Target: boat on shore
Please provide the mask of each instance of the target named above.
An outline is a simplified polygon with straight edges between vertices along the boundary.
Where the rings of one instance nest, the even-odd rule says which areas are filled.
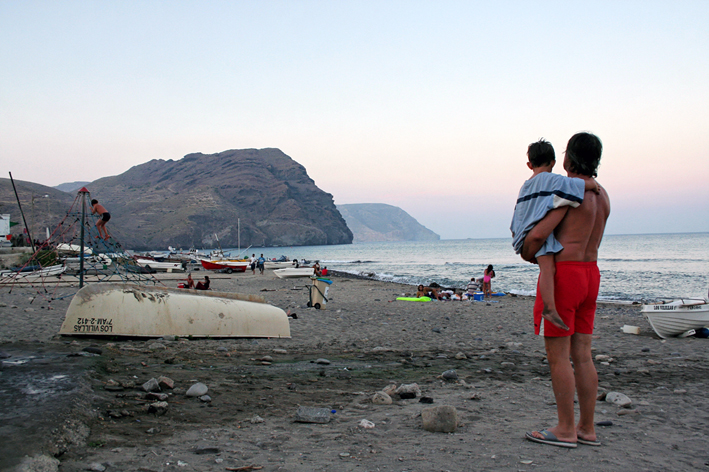
[[[287,268],[274,270],[273,272],[277,277],[282,278],[291,278],[306,277],[310,277],[315,275],[314,268],[310,267],[304,267],[300,268]]]
[[[68,269],[63,264],[59,264],[42,268],[32,266],[30,270],[25,270],[28,268],[0,271],[0,279],[4,282],[17,279],[30,280],[52,276],[58,276],[64,273]]]
[[[702,299],[681,299],[668,303],[643,305],[641,312],[648,321],[653,329],[660,338],[663,338],[681,335],[689,331],[709,327],[709,301]]]
[[[231,293],[122,284],[101,283],[87,285],[78,291],[71,301],[59,334],[66,335],[159,337],[167,335],[201,337],[290,337],[289,321],[286,313],[281,309],[266,303],[261,296]]]
[[[165,261],[161,262],[154,259],[150,259],[142,257],[137,256],[134,258],[137,265],[143,267],[157,271],[173,272],[174,271],[183,271],[185,270],[181,262],[171,262]]]
[[[248,261],[236,260],[208,260],[204,259],[199,261],[205,270],[223,270],[230,274],[234,272],[245,272],[250,263]]]

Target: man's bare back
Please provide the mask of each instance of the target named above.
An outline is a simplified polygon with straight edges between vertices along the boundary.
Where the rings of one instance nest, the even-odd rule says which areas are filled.
[[[579,261],[586,262],[597,261],[598,251],[603,235],[607,219],[610,212],[610,202],[607,192],[601,187],[598,195],[592,192],[587,192],[581,205],[576,208],[571,208],[555,230],[556,239],[563,245],[563,250],[555,255],[556,262],[567,261]],[[584,177],[570,174],[570,177]]]

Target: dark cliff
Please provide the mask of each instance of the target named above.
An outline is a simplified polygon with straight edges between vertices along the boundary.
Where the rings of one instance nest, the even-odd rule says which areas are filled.
[[[320,190],[308,176],[305,168],[278,149],[227,150],[216,154],[190,154],[177,161],[154,160],[132,168],[123,174],[100,179],[86,186],[93,197],[101,201],[113,216],[109,226],[120,230],[120,237],[126,247],[141,248],[188,247],[215,247],[217,234],[222,247],[237,247],[239,240],[238,222],[240,222],[240,241],[242,249],[248,246],[286,246],[348,244],[352,242],[352,234],[335,206],[331,195]]]

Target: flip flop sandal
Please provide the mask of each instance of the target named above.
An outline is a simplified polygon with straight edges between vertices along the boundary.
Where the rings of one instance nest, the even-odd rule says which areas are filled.
[[[576,448],[578,443],[572,442],[562,441],[557,438],[554,434],[546,430],[542,430],[537,432],[544,437],[542,438],[538,438],[534,436],[531,432],[527,432],[525,437],[529,440],[535,442],[562,447],[571,448]]]

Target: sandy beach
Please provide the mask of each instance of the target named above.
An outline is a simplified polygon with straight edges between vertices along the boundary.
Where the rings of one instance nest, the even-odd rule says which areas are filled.
[[[0,348],[3,358],[0,393],[1,470],[211,471],[216,470],[309,471],[430,471],[505,470],[524,471],[705,470],[709,464],[709,401],[706,397],[708,340],[693,338],[660,340],[640,314],[640,306],[599,304],[593,354],[608,357],[597,360],[601,393],[615,391],[627,395],[633,402],[629,409],[598,400],[595,421],[610,424],[596,428],[602,447],[557,448],[525,441],[524,432],[555,425],[556,413],[542,339],[533,335],[531,297],[505,296],[482,302],[455,301],[420,303],[395,301],[395,297],[413,293],[415,287],[334,275],[326,310],[306,308],[308,279],[278,279],[268,270],[265,274],[213,274],[213,290],[262,295],[269,303],[298,316],[290,321],[292,339],[136,339],[61,337],[57,335],[71,298],[51,299],[69,288],[46,285],[47,293],[39,294],[30,286],[0,287]],[[422,409],[442,405],[455,407],[460,422],[454,433],[433,433],[422,429]],[[161,375],[174,380],[165,414],[149,413],[142,384]],[[422,395],[407,400],[392,394],[392,404],[373,404],[373,394],[391,385],[418,384]],[[327,424],[294,422],[299,406],[323,408],[333,411]],[[211,403],[185,396],[185,391],[198,381],[208,386]],[[627,324],[641,327],[640,335],[623,334],[619,328]],[[182,275],[163,274],[158,276],[173,288]],[[358,426],[363,419],[374,423],[373,429]],[[444,379],[441,374],[452,369],[456,378]]]

